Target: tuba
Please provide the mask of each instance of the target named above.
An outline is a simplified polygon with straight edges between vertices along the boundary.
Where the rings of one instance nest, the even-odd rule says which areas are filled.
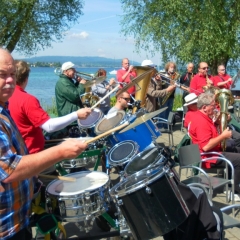
[[[141,89],[137,91],[136,91],[135,95],[135,99],[141,101],[141,107],[144,107],[145,105],[147,91],[150,81],[152,77],[157,71],[154,67],[153,71],[146,75],[142,80],[138,82],[138,85]],[[142,74],[151,69],[152,69],[151,67],[143,66],[135,66],[134,69],[136,71],[137,75],[138,76]],[[137,109],[135,106],[133,109],[133,113],[135,113]]]
[[[219,103],[220,107],[220,124],[219,126],[220,134],[225,130],[227,126],[228,112],[228,106],[233,104],[234,103],[234,99],[230,90],[225,89],[220,89],[216,95],[216,99],[215,97],[217,103]],[[221,142],[222,150],[225,151],[226,149],[226,140],[224,140]]]

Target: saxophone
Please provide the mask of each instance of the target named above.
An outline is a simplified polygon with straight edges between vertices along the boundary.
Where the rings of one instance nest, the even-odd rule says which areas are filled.
[[[233,104],[234,103],[234,99],[232,94],[230,90],[224,89],[220,89],[222,90],[219,90],[215,98],[217,103],[219,103],[220,107],[220,124],[219,126],[220,134],[225,130],[227,126],[228,112],[228,106]],[[226,140],[224,140],[221,142],[222,150],[225,151],[226,149]]]
[[[166,74],[165,74],[167,79],[171,78],[170,79],[170,85],[174,85],[177,80],[178,80],[180,76],[179,72],[178,74],[176,71],[174,75],[170,75],[170,76]],[[161,102],[161,106],[163,106],[171,95],[174,90],[170,92],[165,95],[166,96],[162,98]],[[162,75],[161,76],[162,78]]]
[[[202,87],[204,93],[205,92],[211,92],[209,93],[217,94],[219,92],[220,88],[216,87],[214,87],[208,76],[208,74],[206,74],[206,85]]]

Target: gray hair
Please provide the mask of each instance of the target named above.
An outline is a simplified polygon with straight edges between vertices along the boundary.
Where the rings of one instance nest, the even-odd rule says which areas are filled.
[[[208,105],[212,103],[210,102],[213,102],[215,98],[215,95],[211,93],[203,93],[201,94],[200,94],[198,98],[197,107],[199,109],[203,109],[201,108],[205,105]]]

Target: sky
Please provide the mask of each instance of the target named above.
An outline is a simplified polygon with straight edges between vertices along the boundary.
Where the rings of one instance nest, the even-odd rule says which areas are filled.
[[[155,64],[160,65],[160,53],[156,53],[154,57],[151,57],[147,52],[143,51],[139,54],[136,51],[133,37],[125,37],[121,32],[120,20],[123,15],[123,12],[121,8],[121,4],[119,0],[86,0],[82,10],[84,15],[80,17],[79,22],[71,27],[67,33],[66,37],[62,38],[62,42],[53,42],[51,47],[37,53],[34,56],[98,56],[116,59],[121,59],[127,56],[131,62],[131,60],[141,62],[145,59],[151,59]],[[18,54],[17,52],[13,52],[13,57],[20,58],[27,57]],[[32,56],[26,56],[29,57],[34,57]]]

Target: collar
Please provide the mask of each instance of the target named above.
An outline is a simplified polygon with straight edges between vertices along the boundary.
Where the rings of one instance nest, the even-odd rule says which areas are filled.
[[[15,90],[20,90],[18,91],[26,92],[21,86],[17,85],[15,86]]]

